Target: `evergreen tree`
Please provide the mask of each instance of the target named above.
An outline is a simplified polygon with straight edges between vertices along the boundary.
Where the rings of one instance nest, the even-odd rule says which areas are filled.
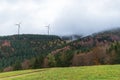
[[[50,54],[49,53],[47,57],[48,59],[48,63],[49,67],[55,67],[56,65],[56,61],[54,55]]]

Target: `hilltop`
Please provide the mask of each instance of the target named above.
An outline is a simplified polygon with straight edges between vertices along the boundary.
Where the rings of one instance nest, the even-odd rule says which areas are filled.
[[[54,50],[60,47],[64,44],[64,40],[63,42],[58,36],[50,35],[51,36],[43,35],[33,35],[27,34],[29,35],[25,34],[27,35],[20,35],[6,36],[0,37],[0,68],[1,70],[5,70],[6,71],[10,69],[13,70],[13,65],[14,67],[14,69],[21,69],[21,64],[25,67],[23,68],[28,68],[28,64],[32,67],[37,68],[36,64],[37,65],[41,65],[39,67],[43,66],[41,64],[43,63],[39,64],[35,63],[39,58],[39,62],[42,62],[43,57],[47,55],[47,54],[53,50]],[[25,66],[26,64],[27,66]]]
[[[62,67],[67,66],[81,66],[92,65],[109,64],[119,64],[120,62],[120,53],[119,55],[120,47],[120,28],[118,28],[116,29],[108,30],[101,32],[93,34],[88,36],[82,37],[78,40],[73,41],[67,44],[63,47],[58,49],[51,52],[52,57],[54,57],[56,62],[56,64],[54,64],[55,67],[56,65],[61,67],[62,65]],[[53,66],[53,64],[51,65]],[[52,61],[51,62],[52,64]]]
[[[79,36],[79,39],[68,42],[68,40],[63,40],[65,39],[58,37],[60,36],[48,35],[32,35],[28,34],[20,35],[6,36],[0,37],[0,67],[1,71],[9,71],[13,70],[30,69],[40,68],[53,67],[60,67],[79,66],[100,65],[107,64],[120,64],[120,53],[119,55],[120,49],[120,28],[116,28],[118,29],[114,29],[101,32],[90,35],[85,37]]]

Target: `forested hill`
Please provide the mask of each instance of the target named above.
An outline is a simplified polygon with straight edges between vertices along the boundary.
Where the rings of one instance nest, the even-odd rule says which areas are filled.
[[[42,61],[44,56],[45,56],[53,50],[54,50],[61,47],[61,46],[66,43],[65,42],[61,40],[58,36],[51,35],[47,36],[49,35],[32,35],[28,34],[30,35],[22,35],[4,36],[0,37],[0,69],[3,70],[6,68],[9,69],[14,68],[14,70],[22,69],[21,68],[21,66],[22,62],[30,60],[32,61],[28,61],[31,63],[31,67],[36,68],[37,68],[36,65],[34,65],[35,60],[39,57],[39,61],[43,62]],[[41,66],[43,66],[40,64],[36,64]],[[32,63],[33,61],[33,65]]]
[[[58,36],[52,35],[47,36],[49,35],[39,35],[35,34],[37,35],[31,34],[22,34],[24,35],[19,35],[5,36],[0,36],[0,40],[51,40],[60,39]]]
[[[101,32],[91,35],[83,37],[82,37],[78,40],[72,41],[62,40],[60,37],[51,35],[18,35],[0,37],[0,67],[1,71],[7,71],[25,69],[43,68],[48,67],[59,67],[78,66],[94,65],[113,64],[120,64],[120,28],[117,29],[109,30]]]
[[[101,32],[97,33],[87,36],[83,37],[80,39],[69,43],[65,46],[61,48],[55,50],[51,52],[51,55],[48,55],[46,58],[46,63],[49,63],[45,66],[50,66],[48,67],[54,66],[58,66],[62,67],[69,66],[84,66],[89,65],[112,64],[120,64],[120,28],[116,28],[118,29],[114,29]],[[51,56],[54,60],[51,61]]]

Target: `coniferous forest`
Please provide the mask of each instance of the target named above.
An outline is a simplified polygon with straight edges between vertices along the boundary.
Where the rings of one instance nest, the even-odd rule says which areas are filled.
[[[107,64],[120,64],[120,29],[116,29],[112,30],[109,30],[93,34],[88,36],[82,37],[80,39],[72,41],[63,39],[58,36],[52,35],[38,35],[26,34],[20,35],[4,36],[0,37],[0,70],[1,72],[6,71],[18,70],[31,69],[43,68],[50,67],[60,67],[79,66],[100,65]]]

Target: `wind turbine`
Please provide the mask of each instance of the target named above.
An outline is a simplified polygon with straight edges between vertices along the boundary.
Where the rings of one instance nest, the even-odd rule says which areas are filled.
[[[50,23],[48,26],[44,26],[48,28],[48,34],[49,36],[50,28]]]
[[[14,25],[18,26],[18,35],[20,35],[20,32],[21,22],[17,24]]]

